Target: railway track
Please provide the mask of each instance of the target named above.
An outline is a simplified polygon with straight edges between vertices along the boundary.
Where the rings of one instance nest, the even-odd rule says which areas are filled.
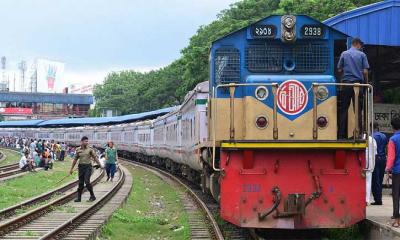
[[[0,172],[3,172],[17,169],[19,168],[19,164],[17,163],[13,164],[11,164],[3,166],[0,166]]]
[[[58,188],[45,193],[36,197],[30,199],[21,203],[14,205],[0,211],[0,225],[6,219],[13,216],[22,210],[26,210],[34,206],[44,202],[58,195],[59,195],[63,194],[70,190],[78,184],[78,180],[74,181],[66,184]],[[95,184],[104,176],[104,172],[102,172],[96,175],[95,174],[95,179],[91,183]]]
[[[230,226],[230,230],[226,230],[222,231],[220,226],[217,221],[215,216],[218,216],[218,204],[194,185],[183,178],[173,175],[165,170],[146,164],[126,159],[122,159],[126,162],[132,165],[141,167],[154,173],[161,177],[168,182],[175,182],[185,190],[181,196],[185,209],[189,216],[189,223],[191,230],[191,239],[233,239],[237,240],[241,239],[249,239],[250,235],[245,232],[241,232],[241,230]],[[199,210],[204,214],[198,215]]]
[[[77,192],[75,191],[67,191],[77,184],[73,182],[53,191],[16,206],[6,209],[4,214],[10,216],[9,214],[27,206],[31,206],[36,203],[49,199],[49,195],[53,195],[63,191],[64,195],[40,206],[21,215],[13,218],[4,220],[0,222],[0,239],[61,239],[68,238],[68,235],[76,229],[84,225],[85,220],[96,214],[118,191],[123,185],[125,181],[125,172],[119,169],[117,173],[118,180],[111,185],[107,183],[94,185],[95,191],[99,196],[95,202],[91,203],[77,203],[73,202]],[[104,172],[102,170],[92,182],[99,183],[104,176]],[[79,239],[79,236],[75,236],[71,239]],[[98,225],[104,222],[103,221],[98,221]],[[87,229],[85,233],[90,234]],[[93,223],[89,225],[93,228]],[[104,214],[100,214],[102,218]]]
[[[6,165],[1,167],[0,168],[0,179],[8,177],[19,174],[23,172],[20,168],[19,170],[19,164],[17,163],[15,164]]]

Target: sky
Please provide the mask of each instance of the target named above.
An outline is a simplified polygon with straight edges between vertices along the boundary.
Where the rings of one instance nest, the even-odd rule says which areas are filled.
[[[24,59],[30,61],[36,58],[43,58],[58,61],[65,63],[64,81],[65,85],[75,83],[87,84],[101,82],[108,72],[129,69],[140,71],[147,71],[165,66],[180,57],[180,50],[187,45],[191,36],[195,34],[199,26],[207,24],[216,19],[216,14],[238,0],[68,0],[0,0],[0,56],[7,56],[7,69],[17,69],[17,63]]]

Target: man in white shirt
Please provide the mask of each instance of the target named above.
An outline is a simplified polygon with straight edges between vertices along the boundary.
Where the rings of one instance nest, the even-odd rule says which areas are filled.
[[[23,156],[21,158],[19,162],[19,166],[21,170],[25,171],[27,170],[32,171],[33,167],[32,169],[32,162],[30,161],[28,161],[29,152],[25,152]]]
[[[366,172],[366,204],[368,205],[370,204],[371,188],[372,178],[372,174],[374,170],[375,164],[375,156],[377,153],[377,144],[375,139],[371,136],[369,136],[368,142],[368,146],[366,149],[366,164],[365,168]]]

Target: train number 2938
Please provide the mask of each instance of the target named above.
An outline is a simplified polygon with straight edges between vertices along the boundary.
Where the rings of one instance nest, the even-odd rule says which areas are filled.
[[[305,37],[322,37],[323,35],[323,27],[316,25],[306,25],[302,27],[302,35]]]

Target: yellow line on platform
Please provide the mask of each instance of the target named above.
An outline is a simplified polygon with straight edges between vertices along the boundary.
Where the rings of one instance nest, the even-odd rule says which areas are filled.
[[[301,142],[286,142],[256,143],[234,142],[230,143],[226,142],[221,143],[221,148],[250,148],[254,149],[267,148],[297,148],[295,149],[302,148],[313,148],[346,149],[365,149],[368,145],[365,143],[356,143],[352,142],[346,143],[342,143],[312,142],[307,143]]]

